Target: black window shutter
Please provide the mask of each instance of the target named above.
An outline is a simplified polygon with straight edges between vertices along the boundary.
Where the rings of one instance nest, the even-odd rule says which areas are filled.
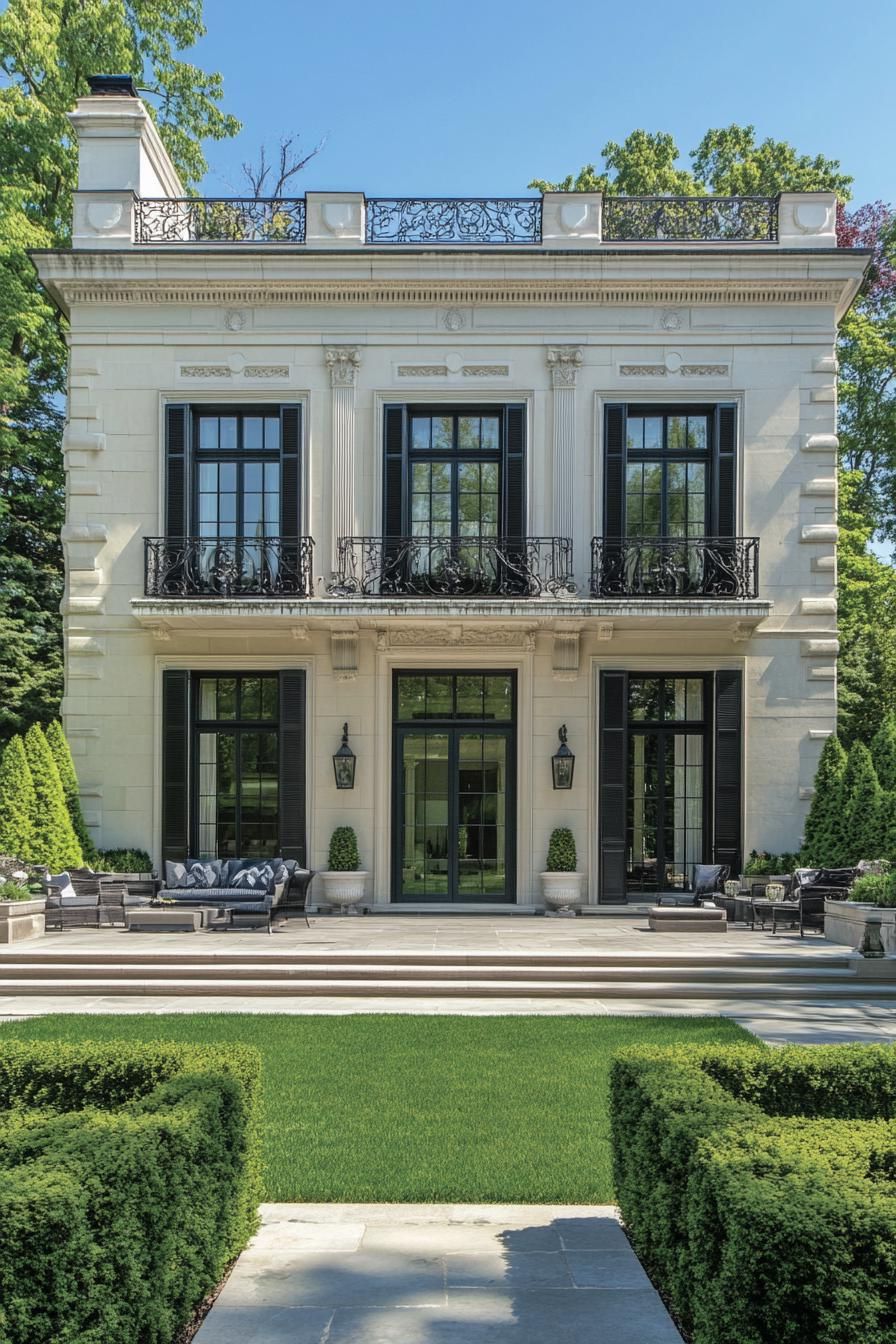
[[[189,844],[189,742],[190,738],[189,709],[190,676],[187,671],[165,670],[163,674],[162,697],[162,860],[181,861],[187,859]]]
[[[715,461],[715,535],[722,537],[733,537],[736,533],[737,496],[736,491],[736,407],[732,405],[721,405],[716,408]]]
[[[625,534],[625,461],[626,407],[622,405],[609,405],[605,407],[604,500],[604,536],[610,538],[622,538]]]
[[[606,671],[601,673],[600,690],[600,743],[598,796],[599,816],[598,838],[599,846],[599,901],[605,903],[626,902],[625,883],[627,731],[627,674],[623,671]]]
[[[297,859],[301,865],[306,866],[306,721],[305,672],[301,670],[289,670],[280,672],[280,743],[279,852],[283,858]]]
[[[522,405],[509,405],[505,412],[504,474],[503,497],[505,538],[524,538],[527,533],[526,494],[526,407]]]
[[[740,873],[742,838],[741,834],[742,676],[741,670],[720,670],[715,675],[714,828],[713,844],[714,862],[729,865],[732,874]]]
[[[385,407],[384,432],[383,526],[384,536],[395,538],[404,536],[407,511],[406,499],[407,481],[407,414],[405,406],[389,405]]]
[[[166,484],[165,507],[165,535],[170,538],[179,538],[188,535],[188,466],[189,458],[188,445],[190,414],[188,405],[166,405],[165,420]]]
[[[281,428],[281,535],[286,538],[297,538],[301,532],[300,446],[300,421],[301,409],[299,405],[283,405],[280,410]]]

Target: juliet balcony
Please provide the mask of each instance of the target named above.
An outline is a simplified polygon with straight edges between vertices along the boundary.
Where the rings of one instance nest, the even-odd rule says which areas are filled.
[[[572,569],[572,542],[569,538],[547,537],[502,538],[477,536],[440,538],[363,536],[339,538],[336,571],[326,591],[334,597],[421,598],[493,597],[498,598],[575,597],[575,585]]]
[[[177,538],[145,538],[145,595],[149,598],[199,598],[224,600],[238,598],[310,598],[313,592],[313,539],[306,537],[295,538],[209,537],[192,536]]]
[[[649,600],[654,602],[704,599],[752,601],[758,597],[758,538],[732,537],[661,538],[655,537],[630,537],[622,539],[595,537],[592,541],[591,597],[597,599]]]

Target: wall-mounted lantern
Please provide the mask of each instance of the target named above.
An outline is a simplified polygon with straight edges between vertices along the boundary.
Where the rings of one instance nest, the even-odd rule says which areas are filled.
[[[334,754],[333,759],[336,787],[340,789],[354,789],[356,758],[349,745],[348,738],[348,724],[344,723],[341,746]]]
[[[568,790],[572,788],[575,760],[574,755],[567,744],[567,729],[564,723],[557,732],[561,743],[552,758],[553,786],[555,790]]]

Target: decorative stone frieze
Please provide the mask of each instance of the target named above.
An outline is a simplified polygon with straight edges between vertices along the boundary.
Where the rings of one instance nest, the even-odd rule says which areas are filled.
[[[379,630],[377,634],[377,649],[382,652],[394,648],[452,647],[459,648],[518,648],[531,652],[535,649],[536,628],[522,628],[481,625],[477,624],[465,627],[461,624],[435,624],[431,626],[403,626]]]

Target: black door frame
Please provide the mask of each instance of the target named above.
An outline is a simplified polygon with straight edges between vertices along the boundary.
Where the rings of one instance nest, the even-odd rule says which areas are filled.
[[[392,679],[391,899],[393,903],[512,904],[516,903],[516,849],[518,691],[516,670],[504,668],[427,668],[393,668]],[[506,741],[505,834],[505,894],[503,898],[488,894],[458,895],[458,858],[453,838],[457,836],[459,807],[458,737],[465,732],[493,733]],[[402,744],[405,736],[440,732],[448,736],[448,775],[455,785],[448,793],[448,893],[402,895],[402,865],[403,811]],[[512,718],[508,721],[456,716],[402,721],[398,719],[398,683],[402,675],[463,677],[467,676],[505,676],[510,678],[512,689]]]

